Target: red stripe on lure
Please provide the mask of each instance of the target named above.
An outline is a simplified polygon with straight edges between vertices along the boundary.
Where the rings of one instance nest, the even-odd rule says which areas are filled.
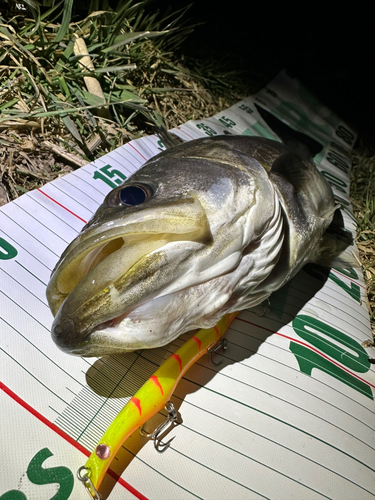
[[[163,389],[158,378],[154,375],[153,374],[150,378],[150,379],[160,390],[162,395],[164,395]]]
[[[172,354],[171,358],[172,357],[174,358],[178,361],[180,368],[180,372],[182,369],[182,362],[180,356],[179,356],[176,354]]]
[[[200,348],[201,350],[201,340],[196,337],[197,336],[193,336],[192,339],[197,342],[199,350]]]
[[[139,399],[135,397],[132,397],[130,401],[136,406],[138,410],[140,415],[142,414],[141,404]]]

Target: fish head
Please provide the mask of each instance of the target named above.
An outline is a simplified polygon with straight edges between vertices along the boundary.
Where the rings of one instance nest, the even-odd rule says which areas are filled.
[[[266,170],[254,159],[228,146],[228,141],[215,138],[192,141],[162,153],[150,160],[124,183],[109,193],[93,217],[66,249],[54,269],[47,290],[47,297],[53,316],[52,337],[58,347],[69,353],[84,356],[96,356],[164,345],[185,331],[206,325],[205,318],[212,318],[232,292],[228,279],[221,283],[220,278],[229,275],[240,264],[244,248],[261,236],[274,212],[273,195]]]

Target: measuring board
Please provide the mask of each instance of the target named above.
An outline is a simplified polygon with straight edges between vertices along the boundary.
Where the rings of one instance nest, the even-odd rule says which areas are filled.
[[[215,367],[206,356],[189,369],[171,398],[183,421],[167,437],[175,436],[170,448],[163,454],[156,453],[152,442],[135,432],[125,443],[106,478],[104,488],[111,499],[262,499],[375,498],[375,372],[368,359],[375,354],[361,344],[372,337],[364,296],[365,288],[360,269],[342,270],[307,266],[270,298],[270,304],[243,311],[227,331],[228,349],[222,356],[223,364]],[[164,147],[155,135],[135,140],[72,173],[24,195],[0,209],[0,379],[1,417],[0,500],[87,499],[87,493],[75,476],[114,417],[164,360],[189,337],[187,333],[163,348],[97,358],[72,357],[60,351],[51,340],[50,330],[53,318],[44,295],[49,276],[61,253],[97,210],[106,195]],[[355,233],[349,197],[350,152],[356,138],[355,133],[328,109],[320,104],[299,82],[282,72],[267,88],[209,119],[187,122],[173,131],[184,140],[226,133],[263,136],[277,139],[258,111],[255,103],[270,111],[295,129],[310,135],[325,147],[314,159],[342,205],[345,227]],[[166,417],[161,412],[145,425],[150,431]]]

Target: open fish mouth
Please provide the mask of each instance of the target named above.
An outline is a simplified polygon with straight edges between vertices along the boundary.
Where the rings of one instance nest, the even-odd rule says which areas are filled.
[[[187,268],[186,263],[192,251],[202,247],[212,240],[209,225],[200,203],[195,198],[186,198],[177,202],[132,213],[113,220],[106,224],[94,224],[83,229],[81,235],[69,245],[53,271],[47,290],[48,301],[55,318],[52,328],[52,338],[60,348],[73,354],[83,354],[91,334],[99,330],[115,327],[135,308],[156,297],[186,287],[186,281],[183,277]]]

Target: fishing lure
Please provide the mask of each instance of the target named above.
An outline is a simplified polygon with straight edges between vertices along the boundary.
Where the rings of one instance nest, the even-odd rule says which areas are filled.
[[[119,449],[130,435],[164,407],[169,415],[167,421],[163,423],[151,434],[141,433],[154,440],[156,449],[162,452],[169,446],[171,440],[166,443],[161,443],[161,449],[157,448],[157,438],[168,424],[176,421],[177,413],[172,403],[169,401],[178,383],[189,368],[207,352],[213,353],[221,344],[228,327],[238,312],[224,315],[216,325],[209,329],[201,329],[194,335],[163,363],[128,402],[115,418],[109,426],[84,466],[79,468],[77,473],[78,479],[82,482],[93,499],[100,500],[101,496],[99,492],[100,486],[104,477]]]

